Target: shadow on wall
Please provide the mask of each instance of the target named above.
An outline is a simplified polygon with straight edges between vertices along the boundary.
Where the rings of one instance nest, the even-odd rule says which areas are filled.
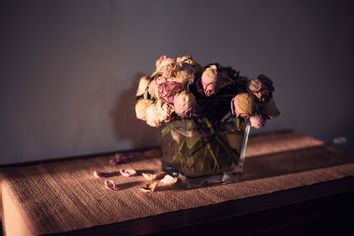
[[[150,127],[142,121],[137,119],[135,113],[135,107],[133,101],[136,91],[138,84],[139,78],[144,74],[140,73],[134,77],[135,84],[134,82],[128,89],[124,89],[119,92],[115,103],[111,111],[111,115],[113,126],[114,138],[117,140],[128,141],[132,148],[139,148],[155,146],[159,145],[159,129]]]

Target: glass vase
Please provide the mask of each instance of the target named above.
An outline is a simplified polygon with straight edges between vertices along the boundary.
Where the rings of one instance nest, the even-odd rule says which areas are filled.
[[[177,176],[181,179],[184,186],[190,188],[205,186],[215,184],[224,184],[234,182],[239,180],[242,170],[250,127],[248,119],[236,118],[231,121],[214,124],[207,119],[185,119],[173,121],[169,123],[165,123],[161,128],[162,170],[173,176]]]

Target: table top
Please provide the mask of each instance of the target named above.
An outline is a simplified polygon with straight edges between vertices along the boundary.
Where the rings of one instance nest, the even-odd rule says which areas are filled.
[[[135,234],[157,233],[212,220],[255,212],[286,205],[296,204],[340,193],[354,190],[354,155],[324,142],[306,135],[291,131],[284,131],[255,135],[250,138],[242,177],[238,183],[185,190],[178,185],[158,189],[152,193],[146,193],[139,190],[146,182],[142,176],[124,177],[118,174],[118,169],[133,168],[139,171],[158,171],[160,167],[160,151],[156,149],[134,152],[134,158],[123,164],[112,166],[108,164],[113,155],[106,155],[47,163],[39,163],[26,166],[6,168],[2,170],[5,176],[2,185],[3,211],[4,229],[7,235],[20,235],[59,234],[65,232],[69,234],[97,234],[117,232]],[[117,184],[119,191],[110,191],[104,188],[103,179],[97,179],[92,175],[95,170],[113,173],[110,178]]]

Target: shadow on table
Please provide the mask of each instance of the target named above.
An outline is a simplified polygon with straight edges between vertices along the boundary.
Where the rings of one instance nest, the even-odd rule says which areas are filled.
[[[241,181],[251,180],[271,177],[290,174],[338,165],[354,162],[354,158],[353,154],[346,151],[330,145],[326,144],[318,146],[310,147],[288,151],[273,153],[250,157],[245,159]]]

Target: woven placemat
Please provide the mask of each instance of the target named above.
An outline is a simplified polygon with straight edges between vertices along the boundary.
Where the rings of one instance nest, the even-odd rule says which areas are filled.
[[[69,231],[109,224],[176,211],[220,203],[226,201],[267,194],[277,191],[333,180],[354,175],[353,155],[342,150],[326,144],[319,140],[294,132],[288,131],[251,137],[247,152],[242,179],[239,183],[186,190],[177,185],[152,193],[144,193],[138,189],[146,183],[142,176],[136,176],[128,178],[118,175],[111,178],[117,185],[120,191],[110,191],[104,188],[103,180],[93,177],[93,170],[113,172],[121,168],[133,168],[140,171],[147,170],[159,170],[160,166],[159,154],[158,150],[136,153],[136,158],[128,163],[112,167],[108,163],[112,156],[100,156],[88,159],[73,160],[7,169],[2,188],[4,208],[4,222],[5,230],[8,235],[23,234],[43,234]]]

